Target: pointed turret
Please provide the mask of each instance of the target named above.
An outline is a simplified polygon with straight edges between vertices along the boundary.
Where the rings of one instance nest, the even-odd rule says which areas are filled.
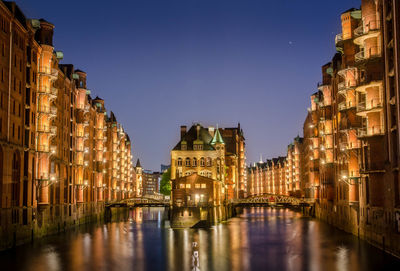
[[[141,168],[140,160],[138,159],[137,158],[136,168]]]
[[[211,142],[212,145],[221,144],[225,144],[225,143],[220,133],[218,128],[217,128],[213,138]]]

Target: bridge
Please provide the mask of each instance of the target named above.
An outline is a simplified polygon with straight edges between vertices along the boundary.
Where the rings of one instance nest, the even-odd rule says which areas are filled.
[[[279,205],[288,206],[288,205],[293,206],[309,206],[311,202],[309,200],[295,197],[281,195],[267,194],[262,194],[264,195],[259,195],[250,197],[243,199],[236,199],[232,201],[232,204],[236,206],[275,206]]]
[[[105,205],[108,207],[165,207],[169,206],[169,200],[159,199],[151,197],[132,197],[134,198],[122,199],[124,200],[110,202]]]

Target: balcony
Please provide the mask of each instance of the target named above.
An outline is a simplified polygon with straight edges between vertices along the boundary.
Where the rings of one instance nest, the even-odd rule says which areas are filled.
[[[84,108],[84,112],[89,112],[90,108],[90,105],[85,105]]]
[[[338,104],[338,110],[341,111],[347,110],[357,107],[354,105],[356,104],[351,101],[345,101]]]
[[[48,153],[49,151],[49,146],[47,145],[38,145],[37,147],[37,151],[39,152]]]
[[[338,93],[341,94],[346,94],[347,91],[355,88],[356,86],[354,81],[353,85],[349,80],[348,82],[344,81],[338,84]]]
[[[367,51],[363,48],[362,47],[361,51],[355,54],[355,61],[358,62],[365,61],[367,60],[381,57],[381,51],[380,47],[376,46],[372,46],[374,47],[370,47]]]
[[[56,99],[58,94],[58,89],[54,87],[51,87],[48,94],[50,95],[48,96],[52,99]]]
[[[50,135],[52,136],[56,136],[57,132],[57,127],[55,126],[50,126]]]
[[[360,174],[358,170],[341,170],[340,172],[340,176],[342,180],[355,179],[360,178]]]
[[[51,106],[49,111],[49,115],[52,117],[56,117],[57,115],[57,107],[53,106]]]
[[[360,142],[341,142],[340,144],[339,142],[339,147],[342,152],[350,150],[359,149],[361,146]]]
[[[354,30],[354,37],[355,35],[354,43],[360,45],[362,45],[365,40],[370,38],[377,37],[380,33],[380,21],[378,20],[371,20],[370,22],[364,23],[358,27]]]
[[[76,137],[81,138],[85,137],[84,136],[84,133],[82,132],[77,132],[76,135]]]
[[[39,105],[38,109],[37,110],[38,113],[43,114],[49,114],[50,112],[50,107],[48,106],[43,105]]]
[[[49,87],[43,86],[39,86],[37,90],[38,93],[41,94],[50,94],[51,91]]]
[[[42,75],[48,76],[52,78],[52,79],[56,79],[58,75],[58,70],[54,68],[46,67],[40,67],[38,71],[39,74]]]
[[[49,133],[50,131],[50,126],[46,125],[37,125],[37,131],[40,133]]]
[[[360,139],[361,138],[376,136],[380,136],[385,134],[384,126],[383,125],[380,125],[376,126],[367,127],[359,128],[358,130],[357,135]]]
[[[343,35],[341,32],[339,35],[338,33],[335,37],[335,42],[336,46],[341,42],[343,41]]]
[[[357,115],[364,116],[366,116],[367,113],[380,112],[383,108],[383,104],[381,100],[382,99],[376,98],[378,99],[372,99],[366,102],[361,102],[357,104]]]

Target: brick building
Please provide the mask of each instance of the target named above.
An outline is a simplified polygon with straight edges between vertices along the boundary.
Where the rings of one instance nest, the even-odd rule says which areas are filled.
[[[72,64],[59,64],[63,57],[62,52],[54,50],[53,35],[54,25],[44,20],[35,20],[27,19],[15,3],[0,1],[0,171],[0,249],[5,248],[60,229],[98,218],[102,213],[105,201],[127,198],[135,192],[135,174],[132,167],[131,143],[128,136],[117,122],[113,113],[107,115],[103,100],[97,97],[93,100],[86,85],[86,72],[75,70]]]

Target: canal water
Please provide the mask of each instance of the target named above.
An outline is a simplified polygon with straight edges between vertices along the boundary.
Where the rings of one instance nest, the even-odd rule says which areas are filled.
[[[302,217],[299,213],[286,209],[262,208],[245,208],[242,214],[209,229],[192,229],[172,230],[162,222],[164,208],[151,208],[137,208],[129,211],[129,217],[123,221],[97,225],[85,226],[73,231],[50,237],[0,253],[0,270],[33,270],[37,271],[58,270],[119,270],[213,270],[217,271],[232,270],[355,270],[400,270],[400,260],[388,255],[351,235],[338,230],[318,220]]]

